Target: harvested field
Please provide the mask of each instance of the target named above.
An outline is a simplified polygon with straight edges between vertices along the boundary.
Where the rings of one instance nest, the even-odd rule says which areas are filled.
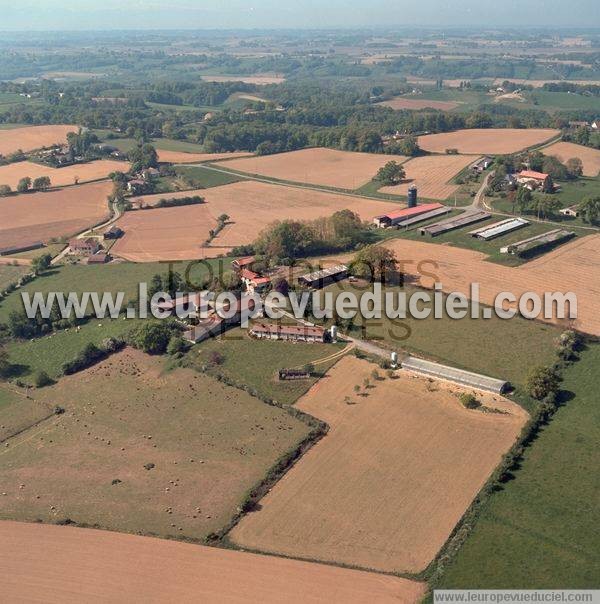
[[[506,129],[467,129],[451,132],[427,135],[418,138],[418,143],[423,150],[436,153],[443,153],[450,148],[457,149],[459,153],[470,154],[509,154],[540,144],[558,135],[560,131],[552,129]]]
[[[128,212],[118,223],[127,233],[112,249],[113,253],[134,261],[146,261],[203,258],[209,258],[228,252],[234,246],[251,243],[265,226],[274,221],[293,217],[298,220],[308,220],[330,215],[334,212],[346,208],[356,212],[365,220],[399,207],[397,203],[372,200],[351,196],[276,185],[254,181],[243,181],[204,190],[187,191],[174,194],[149,195],[140,197],[148,204],[156,203],[161,197],[170,197],[199,195],[205,198],[206,204],[132,212]],[[216,219],[221,213],[230,216],[229,222],[211,243],[210,247],[201,247],[208,236],[208,231],[216,225]]]
[[[209,82],[243,82],[249,84],[261,85],[278,84],[285,82],[285,77],[264,74],[262,75],[234,76],[219,76],[205,75],[201,76],[202,80]]]
[[[29,177],[33,180],[42,176],[50,177],[52,187],[73,185],[76,179],[81,183],[107,178],[110,173],[116,171],[127,172],[130,167],[130,163],[111,160],[98,160],[87,163],[58,168],[50,167],[27,161],[15,163],[0,167],[0,184],[6,184],[15,190],[20,178]]]
[[[508,290],[518,297],[529,290],[541,294],[554,291],[576,292],[578,300],[578,317],[573,324],[581,331],[600,336],[600,284],[597,277],[600,272],[600,233],[577,239],[519,267],[508,267],[486,261],[485,254],[455,247],[402,239],[395,239],[385,243],[386,247],[394,250],[399,260],[404,260],[403,268],[408,273],[416,276],[420,285],[428,288],[433,287],[434,278],[419,274],[417,264],[425,260],[424,270],[435,274],[446,292],[459,291],[469,294],[472,281],[480,284],[480,301],[491,306],[497,294]],[[561,320],[547,320],[555,324]],[[438,266],[432,268],[432,262]]]
[[[204,248],[203,243],[208,239],[210,230],[217,225],[216,219],[207,203],[195,205],[128,212],[118,221],[118,226],[125,231],[125,235],[114,243],[111,253],[135,262],[148,262],[162,260],[174,260],[195,259],[212,257],[209,248]],[[159,195],[159,198],[173,198],[176,194]],[[186,196],[197,194],[197,192],[186,192]],[[145,199],[157,196],[147,196]]]
[[[572,158],[578,158],[582,160],[583,166],[583,175],[593,177],[598,175],[600,171],[600,150],[595,149],[572,143],[564,142],[559,142],[543,149],[543,154],[550,156],[556,156],[563,163]]]
[[[66,142],[66,135],[70,132],[77,132],[79,126],[65,125],[46,125],[42,126],[23,127],[6,130],[0,130],[0,155],[7,155],[18,150],[29,151],[58,144],[62,144]]]
[[[407,195],[408,188],[413,185],[417,185],[419,197],[432,199],[445,200],[458,190],[459,185],[448,182],[457,175],[463,169],[473,162],[473,156],[457,155],[441,155],[439,156],[425,156],[412,159],[405,163],[406,179],[397,186],[382,187],[379,192],[388,194]]]
[[[197,163],[221,160],[231,158],[246,157],[252,154],[245,152],[223,153],[191,153],[167,150],[157,150],[159,162],[179,164],[186,163]]]
[[[107,197],[112,190],[112,182],[105,181],[87,184],[46,192],[24,194],[2,199],[2,222],[0,226],[0,247],[23,245],[38,241],[46,242],[50,239],[72,235],[96,224],[108,217]]]
[[[438,110],[447,111],[454,109],[459,106],[459,103],[451,101],[440,101],[415,98],[396,97],[388,101],[378,103],[378,105],[388,107],[395,110],[402,110],[406,109],[411,110],[417,110],[429,108]]]
[[[407,158],[403,156],[350,152],[321,148],[311,148],[279,154],[241,159],[224,162],[224,166],[247,173],[256,174],[282,180],[312,184],[354,190],[368,183],[376,174],[379,169],[388,162],[393,160],[404,162]]]
[[[460,388],[399,372],[398,378],[375,381],[358,396],[352,388],[370,376],[375,364],[349,356],[340,361],[296,404],[300,409],[330,424],[330,432],[306,454],[260,502],[261,509],[244,517],[229,535],[236,544],[259,550],[392,572],[418,572],[423,570],[436,555],[471,502],[517,437],[528,416],[519,406],[501,397],[484,395],[484,404],[502,409],[506,414],[484,413],[463,408],[455,395]]]
[[[65,518],[113,530],[202,539],[226,525],[234,515],[246,492],[262,479],[280,456],[297,446],[309,433],[309,427],[278,408],[267,405],[246,393],[191,370],[178,369],[166,371],[162,359],[127,349],[85,371],[62,379],[55,385],[35,392],[35,398],[42,403],[62,406],[67,411],[13,438],[1,452],[0,482],[3,492],[0,519],[54,522]]]
[[[7,600],[24,602],[43,601],[49,604],[77,604],[81,602],[227,602],[231,604],[244,604],[249,601],[262,602],[266,604],[320,602],[351,604],[369,601],[375,604],[412,604],[420,600],[425,591],[425,584],[399,578],[311,563],[157,539],[75,527],[1,522],[0,536],[3,546],[3,592]]]

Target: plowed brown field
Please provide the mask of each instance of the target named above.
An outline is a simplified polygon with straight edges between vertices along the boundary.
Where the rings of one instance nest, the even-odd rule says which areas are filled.
[[[101,222],[103,218],[108,217],[107,197],[112,190],[112,182],[105,181],[76,186],[47,192],[33,193],[4,198],[0,202],[2,209],[2,220],[0,224],[0,247],[16,246],[39,241],[47,242],[50,238],[69,236]]]
[[[469,295],[471,282],[480,283],[480,298],[482,303],[492,305],[495,297],[500,292],[509,291],[518,296],[530,290],[541,295],[545,292],[558,291],[564,292],[573,291],[578,295],[578,317],[574,326],[584,332],[600,336],[600,233],[577,239],[519,267],[508,267],[486,261],[486,255],[478,252],[444,245],[398,239],[387,242],[386,246],[394,250],[399,260],[406,261],[402,268],[408,273],[417,276],[421,285],[428,288],[434,285],[433,277],[419,275],[417,263],[427,261],[422,270],[435,274],[446,292],[459,291]]]
[[[224,159],[250,156],[251,154],[246,152],[230,153],[190,153],[177,151],[161,150],[157,150],[159,162],[179,164],[186,163],[198,163],[210,161],[215,161]]]
[[[0,155],[7,155],[18,150],[29,151],[66,142],[66,135],[70,132],[78,132],[78,126],[66,125],[44,125],[19,128],[4,130],[0,130]]]
[[[423,150],[438,153],[443,153],[450,148],[457,149],[459,153],[470,154],[504,154],[513,153],[544,142],[558,135],[561,131],[550,129],[467,129],[443,133],[422,136],[418,138],[418,143]]]
[[[416,185],[418,189],[418,193],[421,198],[444,200],[451,196],[460,186],[448,182],[473,161],[474,157],[463,155],[438,155],[436,156],[425,156],[412,159],[404,164],[406,175],[406,180],[397,186],[389,186],[378,189],[381,193],[401,195],[407,195],[409,186]]]
[[[6,184],[15,189],[20,179],[24,177],[29,177],[33,180],[38,177],[45,176],[51,177],[51,187],[73,185],[76,179],[81,183],[107,178],[111,172],[127,172],[130,167],[130,163],[110,160],[99,160],[83,164],[74,165],[61,168],[54,168],[27,161],[15,163],[0,167],[0,184]]]
[[[0,522],[0,538],[2,545],[3,574],[2,586],[3,600],[14,602],[44,602],[50,604],[71,604],[104,602],[189,603],[193,602],[243,604],[248,602],[314,604],[321,602],[348,604],[371,602],[375,604],[412,604],[418,602],[425,593],[425,584],[405,579],[287,559],[103,531],[62,526]]]
[[[350,152],[323,148],[312,148],[278,154],[240,159],[224,162],[224,166],[247,173],[260,175],[287,181],[307,183],[354,190],[364,185],[374,178],[378,170],[389,161],[394,160],[404,162],[407,158],[403,156]]]
[[[376,380],[363,397],[355,393],[353,387],[371,375],[374,364],[350,356],[342,359],[297,403],[300,409],[325,421],[330,425],[330,432],[306,454],[260,502],[260,510],[246,515],[230,534],[234,543],[259,550],[392,572],[420,572],[434,558],[471,502],[518,435],[527,418],[525,411],[511,401],[490,395],[484,398],[487,405],[500,407],[506,414],[492,414],[463,409],[454,393],[459,388],[399,372],[399,379]]]
[[[336,211],[346,208],[358,213],[363,220],[370,220],[374,216],[404,206],[391,202],[377,201],[351,196],[269,184],[255,181],[245,181],[207,189],[168,194],[140,196],[149,206],[162,197],[175,197],[199,195],[205,198],[205,204],[172,208],[128,212],[118,223],[127,233],[112,249],[114,253],[135,261],[147,261],[204,258],[214,257],[227,252],[233,247],[253,242],[259,233],[271,222],[289,218],[307,220],[330,215]],[[208,236],[208,231],[216,225],[216,219],[221,213],[230,216],[229,222],[207,248],[200,247]]]
[[[423,99],[398,97],[378,104],[379,105],[391,108],[395,110],[401,110],[405,109],[412,110],[416,110],[428,108],[446,111],[452,110],[459,106],[459,103],[451,101],[440,101]]]
[[[543,154],[550,156],[556,156],[563,163],[572,158],[578,158],[582,160],[583,164],[583,172],[585,176],[596,177],[600,171],[600,150],[595,149],[572,143],[564,142],[558,142],[544,149]]]

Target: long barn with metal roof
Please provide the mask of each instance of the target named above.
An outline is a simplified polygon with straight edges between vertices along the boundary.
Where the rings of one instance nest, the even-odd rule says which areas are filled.
[[[402,368],[422,374],[437,378],[454,382],[461,385],[495,393],[502,394],[510,389],[510,383],[506,381],[444,365],[411,356],[401,361]]]
[[[492,224],[482,228],[479,228],[468,233],[473,237],[487,241],[506,234],[528,225],[529,221],[522,218],[510,218]]]

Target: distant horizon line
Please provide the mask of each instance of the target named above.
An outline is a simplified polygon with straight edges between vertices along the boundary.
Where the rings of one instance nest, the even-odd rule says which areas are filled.
[[[423,24],[373,25],[361,27],[337,25],[318,27],[236,27],[232,28],[222,27],[170,27],[166,28],[148,27],[105,28],[99,29],[88,28],[74,29],[39,29],[35,28],[22,29],[16,28],[0,29],[0,33],[18,33],[22,34],[41,33],[82,33],[149,32],[208,32],[221,32],[225,33],[242,32],[330,32],[340,31],[349,32],[367,32],[371,31],[386,32],[412,30],[435,31],[461,31],[500,32],[570,32],[577,31],[581,34],[600,34],[600,27],[580,26],[575,25],[563,26],[531,26],[527,25],[519,26],[501,26],[491,27],[487,24],[455,25],[434,25],[430,24]]]

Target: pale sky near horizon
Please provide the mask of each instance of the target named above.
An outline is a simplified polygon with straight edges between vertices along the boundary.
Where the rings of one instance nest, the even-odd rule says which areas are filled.
[[[469,0],[181,0],[0,0],[0,30],[91,30],[114,29],[201,29],[290,28],[345,28],[409,26],[455,27],[459,26],[508,27],[573,27],[600,28],[600,0]]]

